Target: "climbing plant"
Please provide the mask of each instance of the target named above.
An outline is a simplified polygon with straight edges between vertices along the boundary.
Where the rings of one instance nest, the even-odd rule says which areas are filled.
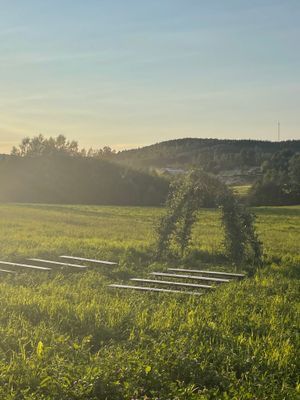
[[[222,212],[222,224],[224,228],[224,243],[226,254],[231,261],[238,267],[250,263],[255,266],[261,262],[262,250],[262,245],[255,230],[254,223],[254,216],[234,195],[228,187],[213,176],[198,170],[192,170],[191,172],[176,180],[171,184],[169,194],[166,205],[167,210],[165,215],[161,220],[158,228],[157,255],[162,257],[173,252],[175,248],[179,249],[181,255],[183,256],[187,249],[191,238],[192,229],[197,217],[197,211],[202,207],[220,207]]]

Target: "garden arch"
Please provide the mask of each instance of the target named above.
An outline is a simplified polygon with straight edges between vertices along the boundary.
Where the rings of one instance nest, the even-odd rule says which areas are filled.
[[[203,207],[217,207],[221,208],[222,214],[222,223],[224,230],[224,243],[227,257],[238,267],[250,263],[255,266],[261,262],[262,249],[254,225],[254,217],[226,185],[219,181],[216,177],[198,170],[194,170],[178,179],[171,184],[170,192],[166,203],[167,209],[167,213],[161,220],[158,229],[157,254],[160,257],[171,253],[174,244],[178,246],[182,256],[187,248],[191,238],[191,231],[197,217],[197,211]]]

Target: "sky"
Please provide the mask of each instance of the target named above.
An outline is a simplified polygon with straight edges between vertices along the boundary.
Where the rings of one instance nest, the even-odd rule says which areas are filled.
[[[281,139],[300,139],[300,0],[67,0],[0,0],[0,152],[7,152],[24,137],[37,135],[54,136],[61,134],[78,141],[81,147],[101,147],[108,145],[118,150],[141,146],[175,138],[190,137],[277,140],[277,120],[281,121]]]

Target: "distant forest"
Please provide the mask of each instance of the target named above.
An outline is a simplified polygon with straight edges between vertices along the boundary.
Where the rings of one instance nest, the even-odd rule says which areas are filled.
[[[207,172],[221,175],[222,171],[245,169],[259,166],[261,173],[254,177],[254,184],[246,200],[252,205],[293,204],[300,204],[300,140],[280,142],[241,140],[195,139],[178,139],[128,151],[117,152],[107,146],[100,149],[79,149],[77,141],[69,141],[63,136],[46,138],[40,135],[32,138],[24,138],[18,147],[13,148],[10,156],[2,156],[0,160],[0,202],[23,202],[125,205],[155,206],[164,204],[168,191],[170,176],[165,178],[156,173],[161,168],[176,168],[185,171],[194,167],[202,169]]]
[[[167,167],[180,168],[199,167],[204,169],[205,171],[217,174],[225,170],[249,167],[259,167],[264,162],[270,159],[272,155],[283,150],[291,150],[293,153],[300,152],[300,140],[276,142],[252,140],[230,140],[208,139],[187,138],[163,142],[137,149],[122,151],[115,155],[114,159],[120,162],[134,167],[147,168],[155,167],[160,168]]]
[[[31,139],[25,138],[18,148],[13,148],[11,156],[4,156],[0,161],[0,202],[54,203],[118,205],[131,205],[148,206],[160,205],[164,203],[168,190],[168,183],[165,179],[110,162],[106,157],[110,150],[104,150],[101,159],[97,153],[94,157],[78,149],[78,145],[75,141],[69,142],[62,136],[46,139],[41,135]]]
[[[290,150],[283,150],[276,153],[267,161],[262,164],[262,174],[258,178],[252,187],[248,196],[248,202],[253,205],[293,205],[300,204],[300,154]]]

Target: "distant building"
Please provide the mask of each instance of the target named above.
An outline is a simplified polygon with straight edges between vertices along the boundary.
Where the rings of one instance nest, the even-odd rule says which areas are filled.
[[[257,176],[261,175],[261,168],[259,167],[250,167],[252,168],[244,169],[237,169],[227,170],[223,171],[218,174],[218,178],[223,182],[227,184],[232,185],[236,184],[238,185],[243,184],[254,183],[253,182]]]

